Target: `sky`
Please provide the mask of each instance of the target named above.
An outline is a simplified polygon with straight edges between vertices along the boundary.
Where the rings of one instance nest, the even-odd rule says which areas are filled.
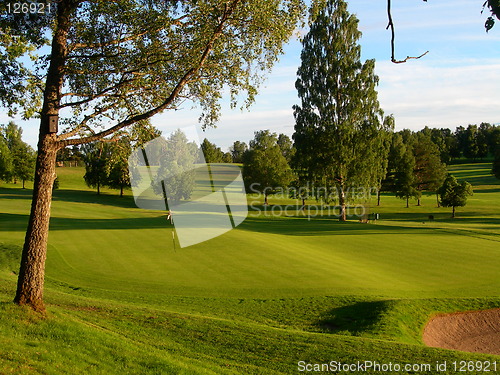
[[[394,115],[396,122],[396,130],[407,128],[417,131],[425,126],[451,128],[484,122],[500,123],[500,20],[489,33],[485,33],[484,24],[489,12],[481,13],[483,0],[392,0],[392,15],[396,30],[396,59],[403,59],[407,56],[417,56],[429,50],[427,56],[401,64],[390,63],[390,31],[386,30],[387,22],[386,0],[353,0],[348,3],[348,10],[358,16],[361,33],[362,60],[376,59],[375,72],[379,77],[378,96],[381,107],[387,115]],[[295,36],[285,47],[285,52],[260,88],[256,101],[249,110],[229,109],[229,102],[224,102],[221,119],[216,127],[202,132],[198,119],[201,111],[187,102],[180,111],[162,113],[151,120],[165,135],[176,129],[194,125],[198,127],[200,139],[207,138],[225,151],[237,140],[247,142],[252,139],[255,131],[268,129],[277,133],[293,134],[294,122],[292,106],[300,103],[295,87],[296,72],[300,62],[301,43]],[[24,121],[15,118],[16,123],[23,127],[23,139],[33,146],[37,145],[38,120]],[[0,124],[10,121],[4,110],[0,109]]]

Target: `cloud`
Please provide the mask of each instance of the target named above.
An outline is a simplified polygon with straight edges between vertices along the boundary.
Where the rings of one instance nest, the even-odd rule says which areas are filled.
[[[381,105],[387,113],[394,113],[396,120],[397,128],[419,129],[426,125],[438,127],[451,127],[484,121],[489,122],[496,122],[500,121],[498,110],[498,92],[497,83],[500,79],[500,60],[478,65],[457,65],[442,63],[438,65],[427,63],[395,65],[385,62],[377,64],[377,73],[380,77],[379,98]]]

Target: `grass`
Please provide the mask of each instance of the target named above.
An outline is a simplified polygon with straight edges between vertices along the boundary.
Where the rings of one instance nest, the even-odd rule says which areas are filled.
[[[238,228],[212,240],[183,249],[174,249],[164,213],[137,209],[128,190],[124,199],[108,189],[101,196],[82,185],[82,168],[58,168],[60,189],[54,193],[47,265],[46,290],[48,316],[44,318],[11,304],[15,286],[17,266],[30,206],[29,191],[10,184],[0,185],[0,347],[9,349],[0,352],[0,373],[187,373],[296,373],[299,360],[313,363],[375,360],[381,363],[433,363],[445,360],[499,360],[499,357],[427,348],[421,343],[421,332],[428,318],[436,313],[500,307],[499,246],[500,238],[499,183],[489,175],[489,164],[450,166],[451,173],[474,184],[475,194],[452,221],[450,209],[436,207],[435,195],[424,195],[421,206],[404,207],[406,202],[385,195],[379,208],[370,201],[370,211],[379,213],[382,219],[375,223],[363,224],[353,220],[343,224],[330,217],[306,217],[295,211],[291,217],[275,217],[254,211]],[[298,204],[292,200],[270,197],[271,206]],[[249,203],[261,208],[262,197],[249,196]]]

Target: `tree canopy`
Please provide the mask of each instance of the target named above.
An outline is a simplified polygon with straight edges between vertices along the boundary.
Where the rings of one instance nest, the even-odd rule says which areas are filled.
[[[341,0],[330,0],[318,13],[303,41],[303,48],[296,86],[302,104],[293,106],[296,123],[293,137],[297,154],[295,159],[299,169],[305,169],[314,184],[335,190],[341,207],[340,220],[346,220],[346,206],[352,187],[369,189],[378,185],[385,173],[382,166],[385,162],[388,145],[386,141],[393,126],[393,121],[384,121],[375,90],[379,79],[374,73],[374,60],[360,61],[361,49],[358,42],[361,36],[357,26],[359,21],[347,11],[347,4]]]
[[[472,187],[468,182],[464,181],[458,183],[456,179],[453,175],[449,174],[448,175],[439,189],[438,193],[439,193],[441,205],[444,207],[452,207],[452,217],[455,218],[455,208],[465,206],[467,202],[467,197],[473,195],[473,191]]]

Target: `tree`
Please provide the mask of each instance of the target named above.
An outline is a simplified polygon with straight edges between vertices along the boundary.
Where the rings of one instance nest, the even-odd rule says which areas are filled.
[[[414,173],[415,165],[415,157],[411,145],[403,143],[403,137],[397,133],[393,140],[393,145],[391,149],[391,157],[389,160],[389,169],[393,175],[393,183],[392,187],[396,197],[406,200],[406,208],[409,208],[409,200],[412,198],[420,199],[421,193],[416,187],[416,178]]]
[[[112,189],[120,189],[120,197],[123,197],[124,187],[130,187],[131,182],[130,180],[128,159],[132,151],[130,140],[126,137],[122,137],[119,141],[111,145],[111,152],[109,160],[109,172],[105,184]]]
[[[430,136],[421,133],[417,133],[414,143],[411,145],[415,159],[414,176],[415,174],[415,187],[420,193],[417,198],[418,200],[417,205],[420,205],[420,200],[421,192],[425,190],[430,191],[436,191],[441,185],[446,175],[446,165],[441,162],[439,149],[431,140]]]
[[[467,197],[473,195],[473,191],[472,187],[468,182],[464,181],[458,183],[456,179],[452,174],[448,174],[443,184],[439,189],[440,202],[443,207],[452,207],[452,218],[455,218],[455,208],[465,206],[467,201]]]
[[[281,150],[283,155],[289,163],[290,163],[292,159],[295,152],[295,149],[294,149],[292,140],[285,134],[280,134],[279,133],[277,142]]]
[[[199,1],[127,0],[105,1],[75,0],[62,0],[51,3],[51,11],[43,15],[8,13],[4,2],[0,6],[0,28],[11,31],[0,39],[0,94],[0,102],[14,112],[19,108],[27,118],[38,111],[41,119],[39,136],[36,173],[32,206],[21,263],[15,302],[43,311],[43,285],[51,199],[57,150],[65,147],[94,142],[112,135],[123,128],[148,119],[162,111],[176,109],[183,100],[190,99],[199,103],[203,112],[200,118],[207,127],[218,120],[222,91],[228,87],[233,105],[245,93],[247,106],[252,103],[262,76],[271,68],[303,13],[303,3],[299,0],[266,1],[262,0]],[[39,52],[40,57],[32,70],[22,61],[27,51]],[[56,130],[56,123],[65,126],[61,133]],[[48,49],[46,35],[51,35],[52,40]]]
[[[35,172],[36,152],[27,143],[21,142],[14,147],[11,151],[13,164],[13,170],[12,174],[14,178],[22,181],[22,188],[25,189],[25,181],[33,181]]]
[[[243,161],[243,155],[248,149],[248,147],[245,142],[235,141],[231,147],[230,146],[230,150],[232,157],[232,162],[235,163],[242,163]]]
[[[464,148],[463,153],[466,158],[474,160],[479,156],[479,148],[478,144],[477,139],[478,132],[477,125],[468,125],[464,135]]]
[[[111,155],[110,144],[103,142],[95,142],[95,143],[84,145],[84,160],[86,172],[84,173],[84,179],[88,187],[97,188],[97,194],[100,195],[100,188],[106,185],[108,180]]]
[[[250,141],[250,148],[243,156],[243,176],[245,184],[250,191],[264,194],[264,204],[268,205],[268,196],[287,187],[294,177],[291,169],[278,144],[278,139],[276,133],[272,133],[268,130],[254,132],[255,136],[254,140]]]
[[[202,142],[201,146],[205,159],[206,163],[224,163],[225,161],[224,154],[220,148],[215,145],[215,144],[210,142],[206,137]]]
[[[319,10],[310,30],[303,40],[303,47],[296,85],[301,104],[293,107],[296,124],[293,136],[299,169],[306,170],[315,184],[336,191],[340,208],[339,220],[346,221],[346,204],[354,187],[369,189],[376,186],[383,176],[381,166],[386,158],[383,151],[386,136],[392,131],[390,122],[383,121],[383,114],[379,106],[375,88],[378,83],[378,78],[374,73],[374,60],[367,60],[363,65],[360,60],[360,48],[358,41],[361,35],[357,28],[358,21],[355,16],[348,13],[346,3],[341,0],[329,0],[323,8]]]
[[[31,146],[30,146],[22,140],[22,128],[11,121],[5,126],[0,126],[0,136],[3,140],[4,145],[8,148],[8,154],[5,150],[6,167],[3,174],[5,180],[9,181],[14,180],[15,184],[19,178],[22,182],[24,190],[25,187],[25,181],[33,181],[34,174],[36,154]]]
[[[170,207],[168,203],[176,204],[182,200],[189,200],[195,185],[195,178],[196,172],[193,167],[200,157],[198,146],[193,142],[189,142],[187,136],[179,129],[170,135],[166,140],[162,138],[155,142],[147,153],[155,152],[158,156],[157,160],[150,160],[151,165],[158,165],[158,170],[152,181],[153,191],[164,200],[166,207]]]
[[[4,138],[0,135],[0,179],[4,180],[9,181],[12,174],[13,167],[12,156],[7,144]]]

